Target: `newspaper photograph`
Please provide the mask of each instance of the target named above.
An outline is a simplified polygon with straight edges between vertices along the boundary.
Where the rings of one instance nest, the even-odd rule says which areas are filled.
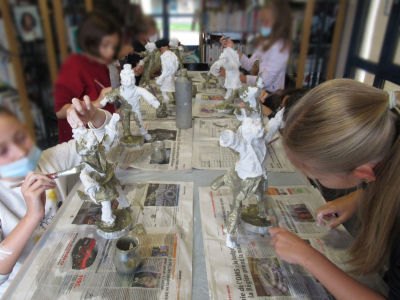
[[[130,275],[122,275],[117,272],[113,260],[116,255],[116,240],[107,240],[100,237],[93,225],[100,212],[100,207],[91,202],[81,200],[78,193],[74,194],[66,208],[49,234],[45,242],[18,284],[12,295],[8,295],[6,299],[165,299],[191,299],[192,282],[193,198],[193,183],[181,182],[151,182],[147,183],[138,183],[125,186],[128,200],[131,204],[133,224],[142,223],[147,233],[135,235],[132,231],[128,236],[134,235],[138,240],[138,253],[141,258],[140,266]]]
[[[145,121],[145,125],[152,138],[151,142],[146,142],[141,149],[124,149],[124,150],[121,156],[121,164],[122,168],[127,168],[129,167],[144,170],[157,171],[180,170],[192,170],[192,163],[193,129],[177,129],[176,126],[175,121],[169,120],[167,121]],[[164,157],[161,161],[154,151],[160,151],[152,146],[152,141],[162,141],[164,142],[164,151]]]
[[[276,255],[268,237],[248,232],[240,224],[238,238],[239,246],[235,249],[227,248],[225,242],[226,237],[224,230],[226,219],[229,213],[232,195],[229,189],[224,187],[214,191],[207,187],[199,187],[200,210],[205,253],[208,282],[211,294],[211,299],[334,299],[317,280],[312,277],[308,272],[299,266],[289,264],[280,260]],[[312,233],[305,230],[299,236],[337,265],[344,270],[348,269],[347,261],[349,257],[347,250],[352,238],[342,225],[335,230]],[[318,204],[324,203],[324,199],[311,186],[293,186],[289,187],[270,187],[269,192],[275,193],[269,196],[268,211],[273,214],[281,197],[285,197],[286,203],[302,203],[308,205],[305,199],[314,203],[309,209],[313,208]],[[383,286],[382,282],[377,276],[373,276],[368,283],[372,286]],[[277,223],[281,226],[279,213],[277,215]],[[313,216],[315,209],[309,212]],[[298,209],[303,213],[304,208]],[[289,214],[289,208],[285,213]],[[242,205],[251,204],[250,202]]]

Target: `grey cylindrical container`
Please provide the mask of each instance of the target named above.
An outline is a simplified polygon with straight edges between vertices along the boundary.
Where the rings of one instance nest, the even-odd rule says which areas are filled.
[[[181,69],[180,74],[175,81],[175,89],[176,111],[176,124],[177,128],[183,129],[187,129],[192,127],[192,81],[188,78],[186,69]]]

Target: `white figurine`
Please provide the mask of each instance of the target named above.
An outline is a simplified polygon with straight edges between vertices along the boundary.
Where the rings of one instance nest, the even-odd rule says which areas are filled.
[[[159,85],[162,93],[163,99],[163,103],[168,104],[171,99],[171,93],[175,93],[175,75],[179,67],[179,63],[178,58],[173,52],[169,50],[169,44],[168,40],[160,40],[156,42],[156,47],[160,50],[161,54],[161,74],[156,80],[157,85]]]
[[[150,83],[151,76],[155,71],[158,65],[159,67],[160,61],[159,63],[160,58],[156,45],[152,42],[148,42],[145,46],[146,51],[139,54],[143,57],[143,59],[139,61],[139,65],[143,66],[144,70],[140,81],[140,86],[148,86]]]
[[[218,60],[214,62],[210,69],[210,73],[216,77],[220,76],[220,69],[223,68],[225,69],[225,79],[224,86],[227,90],[224,98],[229,99],[233,96],[234,92],[239,89],[242,85],[240,78],[240,70],[239,72],[240,65],[240,61],[238,53],[233,49],[228,47],[223,50]]]
[[[81,156],[83,168],[80,174],[81,181],[84,187],[85,193],[90,199],[96,203],[101,204],[102,208],[101,221],[103,226],[112,227],[115,223],[115,215],[113,214],[111,204],[112,200],[117,199],[123,207],[127,207],[128,203],[122,191],[121,185],[115,175],[116,164],[109,161],[107,155],[113,147],[118,147],[120,134],[121,130],[119,126],[120,115],[114,113],[109,123],[105,129],[105,135],[101,139],[96,136],[92,129],[84,127],[80,127],[73,129],[73,136],[76,142],[77,153]]]
[[[180,41],[176,38],[171,38],[169,43],[169,47],[172,52],[177,56],[179,63],[179,69],[182,69],[183,67],[183,55],[184,49],[182,45],[180,45]]]
[[[124,133],[124,137],[129,136],[130,134],[130,118],[132,113],[142,135],[146,141],[151,141],[151,136],[144,127],[144,126],[140,109],[140,99],[143,99],[152,106],[157,109],[160,105],[160,104],[156,97],[144,88],[135,85],[135,76],[130,64],[125,64],[120,72],[121,84],[119,88],[114,90],[104,97],[100,103],[103,108],[109,102],[113,103],[118,100],[121,101],[121,111]]]
[[[236,248],[236,243],[237,227],[239,222],[240,212],[243,201],[252,197],[256,196],[258,203],[258,208],[257,213],[260,218],[267,219],[265,208],[265,198],[263,194],[267,180],[266,164],[267,156],[267,149],[264,136],[265,135],[263,123],[260,117],[253,115],[253,117],[244,117],[241,125],[238,129],[236,133],[230,130],[226,130],[221,133],[220,140],[221,147],[228,147],[239,153],[239,159],[236,163],[234,169],[229,170],[225,175],[219,177],[212,183],[211,187],[215,190],[224,185],[228,185],[232,190],[234,198],[227,221],[226,228],[227,237],[226,242],[227,246],[231,248]]]

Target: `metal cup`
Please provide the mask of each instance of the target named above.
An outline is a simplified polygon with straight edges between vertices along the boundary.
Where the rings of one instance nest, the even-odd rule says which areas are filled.
[[[117,271],[120,274],[125,275],[134,273],[141,263],[142,259],[138,251],[139,247],[139,240],[135,237],[129,236],[125,236],[118,239],[115,245],[116,249],[115,250],[113,261]]]

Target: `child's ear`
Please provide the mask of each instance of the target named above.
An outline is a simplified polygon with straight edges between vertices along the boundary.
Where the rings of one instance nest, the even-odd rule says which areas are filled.
[[[352,175],[358,178],[362,181],[367,182],[371,182],[376,180],[376,176],[374,171],[375,163],[366,163],[368,164],[364,164],[358,167],[352,171]]]

